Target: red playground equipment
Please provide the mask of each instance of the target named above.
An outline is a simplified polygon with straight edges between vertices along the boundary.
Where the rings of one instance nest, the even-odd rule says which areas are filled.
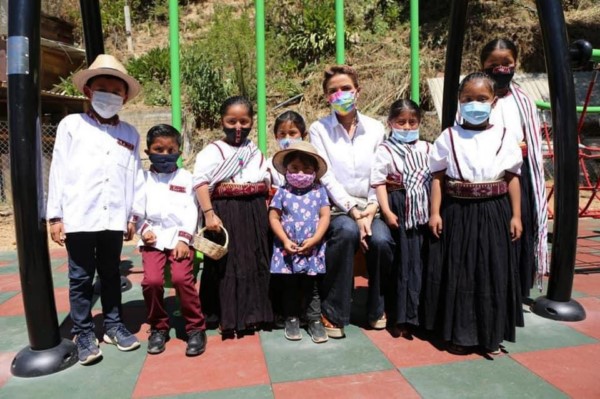
[[[600,106],[589,106],[593,90],[597,80],[600,67],[600,50],[593,50],[591,59],[594,63],[594,69],[587,90],[583,106],[577,106],[577,111],[580,116],[577,128],[579,147],[579,190],[580,194],[579,209],[579,217],[589,217],[600,218],[600,145],[585,145],[582,141],[582,133],[587,114],[600,114]],[[554,159],[554,151],[552,143],[552,128],[546,118],[542,118],[541,127],[545,142],[543,153],[544,160],[546,165],[553,165]],[[554,210],[552,198],[554,193],[554,181],[547,179],[548,215],[552,219]],[[544,111],[550,111],[550,103],[542,101],[535,101],[538,109]],[[546,170],[546,175],[554,175]]]

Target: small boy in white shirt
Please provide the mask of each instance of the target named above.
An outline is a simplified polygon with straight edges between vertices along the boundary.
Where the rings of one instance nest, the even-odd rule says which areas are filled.
[[[202,354],[206,347],[205,320],[201,310],[199,296],[195,286],[195,278],[193,274],[193,262],[195,251],[189,244],[197,227],[198,212],[193,189],[192,174],[184,169],[178,168],[177,161],[180,155],[181,137],[177,130],[170,125],[160,124],[151,128],[147,135],[147,153],[152,164],[149,171],[145,171],[145,184],[135,197],[134,213],[139,219],[141,239],[139,243],[144,270],[144,277],[142,283],[143,293],[148,313],[148,322],[151,327],[147,351],[151,354],[159,354],[165,350],[165,344],[169,337],[169,317],[164,305],[164,267],[170,262],[171,278],[181,303],[182,312],[186,322],[186,332],[188,336],[186,356],[196,356]]]
[[[136,182],[141,185],[142,173],[139,152],[139,135],[134,127],[120,120],[117,114],[124,104],[139,93],[140,84],[128,74],[122,64],[110,55],[100,54],[88,69],[80,71],[73,76],[74,85],[92,102],[88,113],[67,115],[58,126],[50,171],[47,211],[52,240],[60,245],[66,245],[68,254],[70,313],[80,364],[89,364],[102,356],[94,330],[94,324],[91,313],[93,293],[93,279],[97,270],[101,285],[102,312],[104,317],[104,342],[116,345],[122,352],[136,349],[140,345],[138,339],[124,327],[121,317],[121,287],[119,266],[124,235],[127,240],[132,238],[135,228],[133,223],[129,224]]]

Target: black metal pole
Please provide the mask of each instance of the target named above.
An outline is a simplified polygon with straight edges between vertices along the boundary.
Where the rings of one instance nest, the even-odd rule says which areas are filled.
[[[578,187],[578,179],[573,177],[579,175],[576,107],[574,85],[571,67],[571,60],[564,16],[561,1],[557,0],[536,0],[543,41],[550,94],[553,126],[555,207],[554,213],[553,244],[547,295],[537,298],[531,306],[533,312],[546,318],[565,321],[577,321],[585,319],[585,311],[579,303],[571,299],[577,241],[579,192]]]
[[[82,17],[86,55],[88,66],[92,63],[99,54],[104,54],[104,47],[101,16],[99,0],[80,0],[80,5]]]
[[[70,366],[77,361],[76,348],[72,342],[60,337],[54,296],[46,229],[41,164],[40,91],[40,20],[41,0],[10,0],[9,8],[7,52],[8,94],[8,112],[12,191],[21,286],[30,345],[19,352],[13,360],[11,371],[15,376],[30,377],[54,373]]]
[[[453,0],[451,8],[450,23],[446,55],[444,78],[442,115],[442,130],[454,125],[456,117],[458,98],[458,89],[460,76],[464,37],[466,24],[466,17],[468,4],[468,0]]]

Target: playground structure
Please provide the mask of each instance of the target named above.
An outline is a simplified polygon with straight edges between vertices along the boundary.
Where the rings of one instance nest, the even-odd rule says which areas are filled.
[[[40,14],[41,0],[10,0],[8,32],[9,125],[15,222],[20,276],[30,345],[19,352],[13,360],[11,371],[15,376],[32,377],[54,373],[73,365],[77,359],[75,346],[71,341],[61,338],[59,333],[49,256],[40,165],[40,88],[39,84]],[[559,0],[536,0],[545,51],[551,97],[554,163],[561,168],[556,168],[554,240],[561,245],[553,245],[550,280],[547,295],[536,300],[532,308],[535,313],[551,319],[573,321],[585,319],[585,312],[579,303],[571,299],[577,235],[578,199],[577,181],[571,177],[578,172],[578,145],[576,137],[576,115],[572,75],[569,65],[572,57],[583,57],[579,48],[574,55],[569,52],[563,11]],[[446,61],[442,123],[445,128],[453,123],[457,102],[457,90],[465,29],[468,0],[453,0]],[[264,152],[266,145],[266,104],[264,48],[264,1],[256,0],[258,115],[259,146]],[[104,51],[99,0],[80,0],[88,65]],[[172,58],[173,98],[179,98],[178,75],[178,59],[177,0],[170,0],[170,33]],[[343,0],[336,0],[336,7],[338,62],[343,62]],[[414,62],[419,45],[413,37],[415,48],[411,74],[413,99],[418,100],[418,61]],[[411,0],[412,28],[418,28],[418,0]],[[174,105],[173,125],[180,129],[181,121],[180,111]]]

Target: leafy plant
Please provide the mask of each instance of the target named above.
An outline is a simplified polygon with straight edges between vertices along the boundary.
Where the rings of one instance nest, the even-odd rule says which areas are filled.
[[[170,81],[170,56],[168,48],[153,48],[145,54],[137,58],[131,59],[126,66],[128,72],[143,84],[148,82],[155,81],[161,84]]]
[[[220,117],[219,112],[220,107],[223,101],[229,96],[231,85],[224,77],[224,73],[221,67],[213,64],[198,45],[186,49],[183,53],[181,65],[181,73],[182,83],[185,89],[187,103],[196,118],[196,126],[212,128],[218,125]]]

